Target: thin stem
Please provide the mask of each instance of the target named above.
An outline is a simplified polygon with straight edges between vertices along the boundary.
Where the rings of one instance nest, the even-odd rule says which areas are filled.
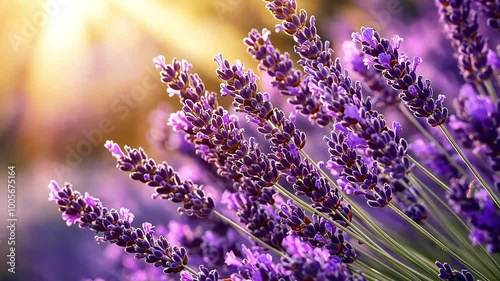
[[[446,191],[449,192],[451,191],[449,187],[435,176],[434,174],[429,171],[416,160],[410,156],[408,155],[407,154],[408,159],[418,168],[423,172],[430,178],[440,186]]]
[[[184,266],[184,270],[188,271],[192,276],[198,278],[198,273],[194,270],[188,266]]]
[[[365,256],[369,258],[369,262],[370,261],[377,264],[393,274],[395,276],[399,279],[396,280],[412,280],[405,276],[398,271],[384,263],[379,259],[370,254],[369,252],[364,250],[361,247],[359,250],[360,254],[361,252],[361,257]],[[373,268],[373,266],[369,266],[368,268]]]
[[[439,223],[443,225],[452,227],[449,233],[453,233],[456,239],[460,241],[463,246],[470,252],[474,253],[477,259],[483,264],[485,268],[496,276],[500,281],[500,266],[497,262],[486,250],[482,244],[478,246],[482,253],[481,257],[475,248],[471,246],[470,241],[458,234],[469,233],[471,228],[459,217],[455,211],[454,211],[426,185],[417,178],[412,175],[410,175],[409,179],[420,191],[427,202],[430,205],[438,219]],[[452,216],[443,216],[443,210],[446,210]],[[434,200],[435,200],[440,204],[442,209],[435,205]],[[490,261],[490,264],[486,264],[484,257]],[[430,194],[434,199],[430,198],[427,194]],[[455,221],[450,221],[450,219],[455,219]]]
[[[358,265],[363,272],[363,276],[366,277],[372,278],[372,280],[379,280],[396,281],[395,279],[387,277],[387,276],[374,268],[361,261],[358,261],[359,265]],[[403,280],[407,280],[412,281],[406,277],[403,278],[405,279],[396,279],[400,281]],[[399,276],[400,278],[403,276]]]
[[[466,266],[468,269],[481,278],[485,280],[489,280],[479,271],[478,271],[459,255],[457,254],[453,251],[447,246],[433,236],[426,230],[415,222],[391,203],[389,203],[389,207],[399,215],[411,224],[423,234],[432,241],[443,250],[451,255]]]
[[[483,83],[488,93],[488,94],[492,99],[495,105],[497,104],[498,100],[498,95],[497,97],[496,92],[494,89],[490,79],[487,80],[483,82],[485,83]],[[480,88],[481,86],[482,85],[477,85],[477,88]]]
[[[413,274],[422,275],[416,271],[404,264],[394,258],[390,255],[373,241],[363,232],[359,230],[355,232],[343,226],[329,217],[323,213],[319,212],[313,208],[305,202],[278,184],[274,184],[276,190],[285,196],[292,200],[299,206],[311,213],[316,214],[323,218],[354,238],[363,243],[368,247],[385,259],[390,263],[396,266],[401,268],[414,278],[416,278]],[[352,223],[345,218],[337,210],[336,212],[343,217],[344,221],[355,230],[357,229]],[[363,236],[362,239],[359,235]]]
[[[299,150],[299,153],[305,157],[321,174],[322,176],[332,184],[332,186],[336,187],[343,196],[347,202],[351,205],[355,214],[362,218],[364,222],[368,224],[375,232],[398,249],[400,254],[404,256],[422,269],[429,273],[435,274],[435,270],[434,267],[423,266],[421,260],[416,260],[413,254],[406,249],[406,248],[402,246],[393,239],[384,231],[371,221],[373,219],[368,218],[365,214],[350,198],[346,197],[342,190],[336,184],[318,165],[309,155],[302,150]],[[414,272],[420,275],[420,272]],[[413,271],[415,270],[409,268]]]
[[[229,219],[219,212],[215,210],[213,212],[214,216],[215,215],[225,222],[230,225],[237,230],[246,235],[250,237],[256,242],[258,243],[265,248],[275,253],[284,258],[289,258],[289,257],[280,251],[273,247],[269,245],[265,242],[259,238],[243,228],[241,226],[234,222]]]
[[[418,120],[409,110],[407,107],[400,103],[398,107],[403,114],[420,132],[423,135],[435,145],[436,147],[446,158],[462,175],[467,175],[466,171],[456,162],[444,146],[440,142],[436,140],[436,138],[429,133],[429,132]]]
[[[490,196],[497,206],[498,207],[500,208],[500,200],[495,194],[493,190],[486,182],[479,173],[473,166],[472,164],[467,158],[463,152],[453,138],[445,127],[444,125],[440,125],[440,127],[443,132],[450,142],[454,148],[463,160],[469,169],[474,175],[480,183],[486,190]]]

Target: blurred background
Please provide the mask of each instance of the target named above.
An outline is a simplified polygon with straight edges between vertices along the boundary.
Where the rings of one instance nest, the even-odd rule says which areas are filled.
[[[257,71],[257,64],[246,52],[242,40],[252,28],[273,30],[272,41],[283,51],[293,52],[293,38],[273,32],[276,21],[266,9],[264,1],[222,0],[190,1],[166,0],[120,1],[82,0],[13,1],[0,0],[0,168],[0,178],[5,182],[8,165],[15,165],[17,194],[16,275],[6,272],[6,241],[8,234],[4,226],[0,228],[1,265],[0,280],[83,280],[101,277],[107,280],[123,280],[117,272],[118,266],[106,246],[95,243],[91,232],[66,226],[53,203],[49,202],[47,185],[52,178],[60,183],[70,181],[82,192],[86,191],[102,199],[110,208],[129,207],[138,220],[167,225],[169,217],[165,211],[173,207],[163,202],[150,200],[151,190],[143,189],[114,168],[115,162],[102,145],[110,138],[121,145],[143,146],[153,158],[181,164],[175,154],[155,144],[150,122],[179,109],[178,99],[168,97],[152,62],[153,56],[164,55],[168,63],[175,57],[188,60],[211,91],[218,91],[219,87],[215,74],[216,65],[212,59],[221,52],[227,60],[240,59],[246,66]],[[376,26],[384,36],[391,37],[395,32],[406,39],[406,50],[410,56],[423,56],[422,74],[432,79],[436,90],[454,96],[462,83],[455,66],[449,43],[443,38],[434,4],[415,0],[299,1],[299,7],[316,16],[321,36],[333,42],[337,55],[342,56],[342,43],[363,25]],[[7,192],[4,184],[0,191],[0,218],[3,226],[7,216]],[[261,80],[263,89],[270,89],[264,76]],[[160,106],[155,115],[151,115]]]

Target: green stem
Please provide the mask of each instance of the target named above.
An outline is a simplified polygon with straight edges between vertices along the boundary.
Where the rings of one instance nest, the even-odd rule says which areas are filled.
[[[194,270],[188,266],[184,266],[184,270],[188,271],[192,276],[198,278],[198,273]]]
[[[458,216],[456,212],[451,209],[447,203],[442,200],[426,185],[417,178],[412,175],[410,175],[409,179],[420,191],[422,195],[437,217],[439,223],[447,227],[450,226],[449,233],[452,233],[455,237],[464,247],[469,252],[473,253],[479,261],[483,264],[484,268],[494,275],[500,280],[500,266],[496,261],[486,250],[482,244],[478,246],[482,254],[481,256],[472,246],[468,238],[458,234],[470,233],[470,227]],[[447,211],[451,216],[451,218],[443,215],[443,211]],[[434,200],[440,204],[441,208],[435,205]],[[485,258],[491,262],[490,264],[486,264]],[[454,218],[454,222],[450,220]],[[429,197],[430,194],[432,198]]]
[[[408,155],[407,154],[408,159],[418,168],[423,172],[430,178],[440,186],[446,191],[449,192],[451,191],[449,187],[435,176],[434,174],[429,171],[416,160],[412,157]]]
[[[398,107],[403,114],[420,132],[423,135],[435,145],[436,147],[447,159],[461,174],[466,175],[468,174],[465,171],[453,158],[443,145],[432,136],[429,132],[417,119],[409,110],[407,107],[400,103]]]
[[[497,96],[495,91],[491,82],[491,80],[487,79],[489,80],[484,81],[484,83],[483,83],[488,93],[488,94],[492,99],[495,105],[497,104],[498,100],[498,96]],[[481,86],[479,83],[479,85],[475,85],[478,87],[476,87],[480,92],[482,91],[478,89],[482,87]],[[481,94],[486,95],[484,92]]]
[[[395,281],[397,281],[394,279],[389,277],[377,270],[372,266],[368,265],[362,261],[358,261],[360,269],[363,271],[363,276],[373,280]],[[413,281],[407,277],[401,276],[399,277],[403,277],[403,279],[396,279],[399,281],[406,280]]]
[[[432,241],[439,247],[465,265],[468,269],[479,277],[485,280],[489,280],[479,271],[478,271],[459,255],[454,252],[450,248],[434,237],[426,230],[415,222],[391,203],[389,203],[389,207],[394,211],[417,229],[429,239]]]
[[[282,194],[286,197],[292,200],[299,206],[305,210],[311,213],[316,214],[334,225],[352,237],[363,243],[368,247],[392,264],[402,269],[415,278],[417,277],[413,274],[422,275],[416,271],[404,264],[399,261],[390,255],[367,236],[364,232],[360,231],[348,220],[341,214],[337,211],[335,212],[341,216],[347,224],[347,225],[353,227],[353,231],[343,226],[336,221],[333,220],[325,214],[317,211],[305,202],[278,184],[274,185],[278,192]]]
[[[410,261],[411,261],[422,269],[429,273],[433,275],[435,274],[435,267],[423,266],[421,260],[416,260],[413,254],[390,237],[387,233],[377,226],[377,224],[373,223],[372,219],[368,218],[365,214],[356,204],[356,203],[349,199],[337,185],[318,165],[309,155],[302,150],[299,150],[299,153],[305,157],[318,171],[318,172],[336,188],[340,191],[339,192],[344,198],[351,206],[353,208],[354,214],[359,216],[366,223],[379,235],[395,247],[401,255],[406,257]],[[410,268],[408,268],[419,275],[422,274]]]
[[[213,212],[214,216],[215,215],[225,222],[230,225],[237,230],[246,235],[250,237],[256,242],[258,243],[265,248],[271,251],[284,258],[289,258],[289,257],[280,251],[269,245],[265,242],[251,233],[246,230],[236,223],[229,219],[219,212],[215,210]]]
[[[410,277],[405,276],[398,271],[384,263],[379,259],[370,254],[369,252],[364,250],[363,250],[360,246],[359,251],[361,255],[360,260],[365,256],[369,258],[369,261],[379,265],[379,267],[381,267],[388,271],[389,272],[394,276],[398,278],[395,280],[407,280],[411,281],[412,280],[408,278]],[[368,265],[367,267],[372,270],[375,266],[371,265],[373,266]],[[366,265],[366,262],[362,264]]]
[[[445,127],[444,125],[440,125],[440,127],[443,132],[462,159],[469,169],[474,175],[479,182],[486,190],[490,196],[497,206],[498,207],[500,208],[500,200],[495,194],[493,190],[486,182],[479,173],[473,166],[472,164],[467,158],[463,152],[453,138]]]

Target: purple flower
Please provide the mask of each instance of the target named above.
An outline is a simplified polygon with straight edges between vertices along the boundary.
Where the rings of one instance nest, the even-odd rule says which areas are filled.
[[[466,269],[462,269],[461,271],[453,270],[449,264],[445,263],[444,264],[438,261],[436,261],[436,265],[439,269],[439,278],[443,280],[456,281],[474,281],[472,274]]]
[[[458,62],[458,66],[463,77],[467,82],[474,83],[480,83],[489,79],[492,75],[492,70],[491,66],[487,64],[487,56],[488,48],[486,40],[478,31],[479,27],[476,11],[473,10],[472,4],[472,0],[436,0],[436,4],[439,9],[440,17],[441,21],[445,27],[445,31],[455,51],[455,56]],[[496,21],[490,21],[493,23]]]
[[[215,281],[219,280],[219,275],[218,271],[214,269],[212,270],[207,269],[205,266],[201,265],[199,268],[198,276],[194,277],[192,274],[185,271],[180,273],[181,277],[180,281]]]
[[[485,121],[490,118],[496,112],[495,105],[490,97],[485,96],[481,96],[477,94],[472,85],[468,84],[464,84],[460,89],[459,100],[463,100],[463,112],[468,115],[474,120],[480,121]]]
[[[134,254],[137,259],[144,259],[148,263],[152,263],[157,267],[162,266],[166,274],[177,273],[183,271],[188,261],[186,250],[184,248],[170,245],[168,241],[162,236],[155,238],[151,232],[152,227],[146,223],[142,225],[147,227],[145,229],[132,227],[131,222],[134,215],[126,209],[122,209],[118,211],[104,207],[100,200],[89,195],[82,196],[80,192],[73,190],[71,185],[67,182],[62,189],[53,181],[49,184],[50,192],[50,202],[54,199],[68,224],[78,224],[80,228],[89,228],[97,233],[95,238],[97,242],[111,243],[124,248],[127,253]],[[57,195],[53,194],[57,191]]]
[[[107,140],[105,144],[105,148],[109,150],[113,156],[114,157],[118,159],[124,156],[124,155],[119,145],[110,140]]]
[[[231,252],[228,253],[226,259],[226,264],[230,266],[237,266],[238,273],[231,276],[231,280],[248,280],[263,281],[267,280],[272,281],[277,281],[284,277],[278,265],[274,264],[272,261],[272,256],[268,254],[262,254],[255,252],[243,245],[242,246],[242,250],[245,257],[244,259],[239,259]]]
[[[311,91],[308,86],[307,77],[300,71],[294,68],[294,63],[288,53],[281,54],[279,50],[274,48],[269,38],[269,30],[263,29],[262,34],[253,29],[244,41],[247,46],[247,51],[253,56],[255,60],[259,61],[259,69],[267,72],[273,78],[272,85],[278,89],[279,93],[289,97],[289,102],[302,114],[308,117],[310,121],[321,126],[326,126],[330,121],[330,117],[322,111],[320,104],[313,96]]]
[[[489,49],[488,52],[487,58],[488,60],[488,64],[495,70],[496,70],[500,69],[500,58],[498,54],[493,50]]]
[[[425,118],[431,126],[437,126],[442,124],[448,119],[448,109],[444,107],[442,101],[433,98],[433,90],[430,85],[430,80],[423,80],[423,77],[416,74],[416,69],[421,60],[420,58],[415,58],[412,65],[406,56],[399,52],[401,41],[399,40],[391,44],[388,40],[382,37],[375,31],[371,28],[362,27],[361,33],[353,33],[353,40],[361,44],[363,52],[368,55],[373,64],[374,69],[381,73],[391,86],[400,92],[400,97],[416,117]],[[370,40],[365,40],[365,38],[370,38]]]
[[[165,162],[157,165],[155,161],[147,156],[142,148],[136,149],[132,149],[126,146],[125,149],[127,154],[117,159],[117,168],[123,171],[130,173],[130,177],[134,180],[140,181],[150,186],[155,188],[155,193],[152,198],[160,197],[176,203],[182,203],[182,207],[178,208],[178,212],[187,214],[188,216],[195,215],[199,217],[207,217],[212,213],[215,207],[215,203],[211,196],[204,193],[203,187],[195,184],[190,180],[182,180],[172,167]]]
[[[350,63],[354,71],[363,77],[363,81],[371,91],[372,100],[374,105],[381,108],[388,105],[396,105],[399,101],[398,92],[389,86],[387,84],[381,74],[372,68],[373,64],[370,65],[371,61],[358,49],[355,43],[351,41],[345,41],[343,44],[344,57],[346,61]]]
[[[486,22],[488,26],[497,31],[500,30],[500,3],[496,0],[474,0],[474,1],[479,7],[479,9],[487,18]]]

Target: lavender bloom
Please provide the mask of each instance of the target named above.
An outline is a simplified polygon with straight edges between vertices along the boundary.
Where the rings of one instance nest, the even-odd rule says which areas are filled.
[[[381,72],[384,77],[392,87],[400,92],[400,97],[416,117],[425,118],[431,126],[438,126],[444,123],[448,117],[448,110],[443,104],[444,100],[444,96],[440,95],[437,100],[433,98],[433,91],[430,80],[423,80],[423,76],[417,76],[416,70],[422,59],[416,56],[411,64],[408,57],[399,51],[402,40],[398,35],[394,36],[393,43],[382,37],[374,29],[362,27],[361,33],[353,33],[352,37],[354,41],[362,44],[362,50],[369,58],[366,63],[372,66],[379,72]]]
[[[199,217],[207,217],[212,213],[215,207],[215,203],[211,196],[205,194],[201,186],[196,185],[190,180],[182,180],[172,167],[165,162],[157,165],[155,161],[147,156],[142,148],[135,149],[125,146],[126,156],[121,150],[117,144],[109,140],[105,145],[117,159],[117,168],[128,173],[129,171],[131,179],[139,181],[155,188],[155,193],[152,198],[160,197],[176,203],[182,203],[182,207],[177,210],[181,213],[184,213],[190,216],[195,215]]]
[[[202,243],[198,246],[201,248],[201,255],[205,263],[212,266],[224,266],[224,254],[230,251],[234,251],[239,254],[239,251],[235,242],[239,240],[238,237],[238,233],[234,229],[230,228],[226,225],[219,224],[215,226],[218,228],[213,231],[209,230],[204,232],[201,238]],[[221,233],[220,234],[221,230],[225,230],[225,233]]]
[[[466,84],[461,87],[459,96],[456,102],[456,114],[451,117],[450,126],[457,136],[459,142],[466,148],[474,148],[474,152],[479,155],[486,154],[493,170],[500,171],[500,148],[498,144],[500,141],[500,136],[497,129],[500,125],[500,114],[490,97],[484,96],[479,96],[471,85]]]
[[[395,124],[391,133],[385,123],[384,116],[372,109],[371,101],[363,98],[359,82],[353,84],[346,71],[342,71],[339,59],[333,60],[333,52],[328,41],[323,44],[317,33],[314,16],[310,18],[310,26],[306,27],[307,14],[302,9],[297,16],[295,12],[296,5],[294,1],[266,1],[271,3],[267,5],[269,10],[282,22],[276,29],[284,30],[293,36],[296,43],[295,52],[301,56],[299,62],[309,76],[308,85],[313,93],[323,105],[324,111],[331,116],[333,120],[341,124],[359,137],[367,140],[368,145],[366,153],[372,156],[373,160],[378,162],[386,167],[384,173],[396,179],[402,179],[409,170],[410,166],[409,160],[405,157],[407,146],[406,141],[399,136],[399,125]]]
[[[226,203],[231,210],[235,211],[241,223],[256,236],[276,249],[283,250],[282,243],[283,239],[289,234],[290,230],[288,224],[283,224],[274,207],[264,205],[247,193],[236,192],[232,194],[224,193],[224,203]]]
[[[294,280],[312,280],[325,281],[329,280],[366,281],[361,274],[357,278],[337,256],[332,256],[326,251],[324,249],[314,248],[307,243],[301,242],[296,236],[288,236],[284,241],[284,245],[288,252],[292,258],[283,260],[282,265],[284,272]]]
[[[472,242],[473,247],[481,243],[486,244],[487,251],[491,253],[496,253],[500,252],[500,226],[498,222],[500,221],[500,208],[493,202],[485,191],[483,189],[474,195],[475,200],[483,203],[480,212],[475,213],[471,216],[470,221],[473,226],[470,233],[469,238]]]
[[[436,265],[439,269],[439,278],[443,280],[456,281],[472,281],[474,280],[472,274],[466,269],[462,269],[461,271],[453,270],[449,264],[445,263],[444,264],[438,261],[436,261]]]
[[[474,0],[474,1],[479,8],[480,11],[487,17],[487,21],[486,22],[488,26],[496,30],[500,30],[500,1],[496,0]]]
[[[80,192],[73,190],[71,184],[66,183],[64,187],[60,187],[54,180],[49,184],[50,194],[49,201],[56,202],[62,214],[68,225],[76,224],[81,228],[88,228],[98,233],[95,238],[97,242],[104,242],[114,244],[124,248],[127,253],[134,254],[137,259],[144,259],[148,263],[152,263],[157,267],[163,267],[166,274],[177,273],[185,269],[188,261],[188,257],[186,251],[183,247],[171,246],[164,236],[160,236],[155,238],[152,224],[144,223],[141,228],[135,228],[131,226],[134,216],[126,209],[117,210],[104,207],[100,200],[89,195],[82,196]]]
[[[279,266],[272,262],[272,256],[268,254],[261,254],[257,252],[251,252],[253,251],[242,244],[242,249],[245,256],[246,257],[242,260],[236,257],[233,252],[229,252],[226,257],[226,264],[230,266],[236,266],[238,273],[236,273],[231,275],[231,280],[240,281],[248,280],[263,281],[291,280],[283,275]]]
[[[257,92],[256,75],[250,70],[245,72],[242,65],[237,63],[231,66],[227,60],[223,60],[220,55],[215,59],[219,66],[217,70],[218,77],[227,83],[221,84],[221,91],[234,97],[233,105],[249,115],[249,121],[255,123],[259,126],[258,131],[270,142],[274,155],[268,155],[274,160],[279,171],[292,183],[297,195],[305,195],[313,200],[313,207],[337,220],[343,221],[336,211],[341,212],[344,217],[350,219],[352,215],[350,210],[350,206],[344,202],[337,189],[331,186],[308,161],[304,161],[297,151],[305,146],[305,133],[297,129],[294,123],[295,117],[286,118],[282,110],[273,106],[267,93]]]
[[[399,93],[394,89],[388,86],[381,74],[372,68],[368,68],[365,64],[365,56],[352,41],[345,41],[342,45],[346,60],[351,64],[353,70],[360,75],[365,83],[371,91],[373,99],[372,100],[374,106],[381,108],[384,106],[390,106],[398,104],[400,100],[398,97]]]
[[[488,52],[488,56],[487,57],[489,66],[490,65],[491,65],[493,70],[495,71],[500,69],[500,58],[498,54],[497,53],[500,48],[498,45],[497,48],[497,52],[494,52],[496,51],[490,49]]]
[[[269,38],[270,31],[264,28],[261,34],[254,28],[244,40],[245,44],[248,46],[247,51],[252,55],[255,60],[259,61],[259,69],[267,72],[273,78],[272,85],[277,88],[281,95],[290,96],[289,101],[302,114],[308,117],[310,121],[324,127],[329,124],[331,117],[326,114],[323,110],[320,103],[313,96],[307,85],[308,81],[307,77],[300,71],[293,67],[294,63],[288,53],[281,54],[278,49],[275,49]]]
[[[181,281],[218,281],[219,279],[219,275],[218,271],[214,269],[212,270],[207,269],[205,266],[201,265],[199,268],[198,276],[194,277],[191,273],[187,272],[181,272]]]
[[[344,177],[349,182],[343,186],[344,190],[351,190],[356,195],[363,195],[368,199],[367,203],[372,207],[384,207],[392,200],[392,189],[386,184],[382,187],[379,186],[379,172],[376,161],[370,165],[365,162],[362,156],[358,152],[352,142],[341,128],[331,132],[331,139],[325,138],[328,143],[331,160],[335,166],[341,169],[340,175]]]
[[[472,0],[436,0],[439,10],[441,21],[444,24],[448,38],[451,40],[452,45],[455,50],[455,56],[457,59],[460,72],[465,80],[472,83],[479,83],[489,79],[492,74],[492,68],[487,63],[487,57],[488,47],[485,38],[478,33],[479,26],[476,11],[472,10]]]
[[[336,229],[336,227],[322,218],[319,217],[313,214],[312,219],[306,216],[305,212],[296,206],[290,201],[285,205],[281,205],[281,210],[279,214],[303,242],[307,242],[314,247],[327,249],[331,256],[337,256],[345,263],[353,263],[357,258],[357,254],[350,244],[346,241],[341,231]]]

